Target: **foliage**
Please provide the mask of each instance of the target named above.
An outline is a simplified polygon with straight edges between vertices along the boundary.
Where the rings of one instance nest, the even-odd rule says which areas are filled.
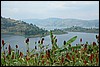
[[[64,31],[75,32],[81,32],[94,33],[99,33],[99,28],[83,28],[78,26],[74,26],[72,27],[63,29]]]
[[[1,33],[4,34],[9,34],[13,35],[11,34],[16,35],[21,35],[27,37],[43,37],[47,35],[49,35],[49,31],[38,27],[39,26],[34,25],[31,23],[29,24],[25,22],[20,20],[16,20],[8,18],[5,18],[1,17]],[[68,33],[63,31],[64,30],[57,29],[53,29],[55,30],[52,30],[54,34],[61,34]]]
[[[48,31],[38,27],[35,25],[26,23],[26,22],[18,20],[11,19],[9,18],[5,18],[1,17],[1,33],[5,34],[9,34],[22,35],[28,36],[32,35],[36,35],[43,36],[43,34],[46,35]]]
[[[12,50],[10,45],[9,44],[8,48],[4,49],[4,47],[6,43],[3,39],[2,41],[2,45],[1,50],[3,47],[3,52],[1,54],[1,66],[99,66],[99,42],[97,45],[94,41],[92,44],[89,45],[86,41],[86,44],[81,44],[81,43],[75,46],[71,46],[71,43],[76,40],[77,36],[72,37],[72,38],[67,41],[64,41],[64,45],[63,43],[62,47],[58,47],[57,43],[57,39],[56,36],[53,35],[52,31],[50,31],[50,35],[51,41],[52,49],[49,49],[47,46],[49,45],[45,46],[43,44],[45,39],[44,38],[40,38],[42,39],[38,41],[38,44],[36,47],[35,45],[35,48],[31,51],[29,51],[29,41],[30,41],[28,37],[25,41],[25,42],[27,46],[27,51],[26,55],[22,52],[18,50],[20,46],[16,45],[15,48],[16,46],[16,50]],[[39,47],[38,48],[37,50],[37,46]],[[81,41],[82,43],[82,40]]]

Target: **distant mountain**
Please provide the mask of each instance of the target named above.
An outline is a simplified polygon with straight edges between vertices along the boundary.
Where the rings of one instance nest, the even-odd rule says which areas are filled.
[[[37,36],[41,36],[46,35],[46,34],[48,31],[38,27],[36,25],[30,24],[20,20],[13,20],[15,19],[1,17],[1,33],[4,34],[10,34],[21,35],[30,36],[30,35],[34,36],[32,35]]]
[[[52,29],[53,27],[60,28],[68,28],[74,26],[87,27],[91,28],[92,26],[92,28],[95,27],[99,28],[99,20],[95,19],[97,20],[88,20],[74,19],[68,19],[54,18],[49,18],[45,19],[21,19],[24,21],[30,23],[35,24],[40,27],[47,28],[51,27]]]

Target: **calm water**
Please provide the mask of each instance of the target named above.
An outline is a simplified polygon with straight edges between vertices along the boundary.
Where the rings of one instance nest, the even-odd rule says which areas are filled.
[[[66,41],[67,41],[71,38],[75,36],[79,36],[78,37],[72,44],[72,45],[76,45],[76,44],[80,43],[80,38],[82,38],[82,43],[86,43],[87,40],[89,44],[93,42],[96,42],[97,43],[95,36],[98,34],[96,33],[89,33],[75,32],[68,32],[68,34],[56,35],[57,41],[58,46],[61,47],[63,44],[64,39]],[[7,35],[6,35],[1,35],[1,41],[2,39],[5,40],[6,44],[5,43],[5,47],[8,47],[9,43],[13,49],[14,47],[15,49],[15,45],[18,45],[20,47],[18,49],[23,52],[26,52],[26,43],[25,42],[26,38],[22,36]],[[30,38],[29,45],[30,50],[34,48],[35,44],[36,46],[39,45],[34,43],[37,42],[42,38],[36,37],[38,38]],[[51,48],[51,44],[50,37],[49,35],[47,36],[45,36],[44,39],[44,45],[43,43],[44,46],[49,44],[49,48]]]

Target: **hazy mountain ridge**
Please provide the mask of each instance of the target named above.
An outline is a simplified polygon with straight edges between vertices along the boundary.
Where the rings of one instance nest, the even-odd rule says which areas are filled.
[[[23,21],[25,21],[29,23],[36,24],[38,26],[51,27],[67,27],[65,28],[74,26],[87,27],[98,27],[99,29],[99,20],[98,19],[94,20],[88,20],[74,19],[68,19],[54,18],[49,18],[45,19],[23,19]]]

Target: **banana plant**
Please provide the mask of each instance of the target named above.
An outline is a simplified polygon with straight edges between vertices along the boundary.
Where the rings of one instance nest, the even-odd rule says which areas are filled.
[[[75,36],[73,37],[66,42],[66,44],[61,47],[58,51],[63,52],[61,51],[65,51],[70,48],[69,45],[70,44],[76,40],[77,38],[77,36]],[[76,47],[74,48],[78,48],[80,47]],[[71,48],[73,48],[72,46]],[[67,48],[67,49],[66,50],[66,48]]]

